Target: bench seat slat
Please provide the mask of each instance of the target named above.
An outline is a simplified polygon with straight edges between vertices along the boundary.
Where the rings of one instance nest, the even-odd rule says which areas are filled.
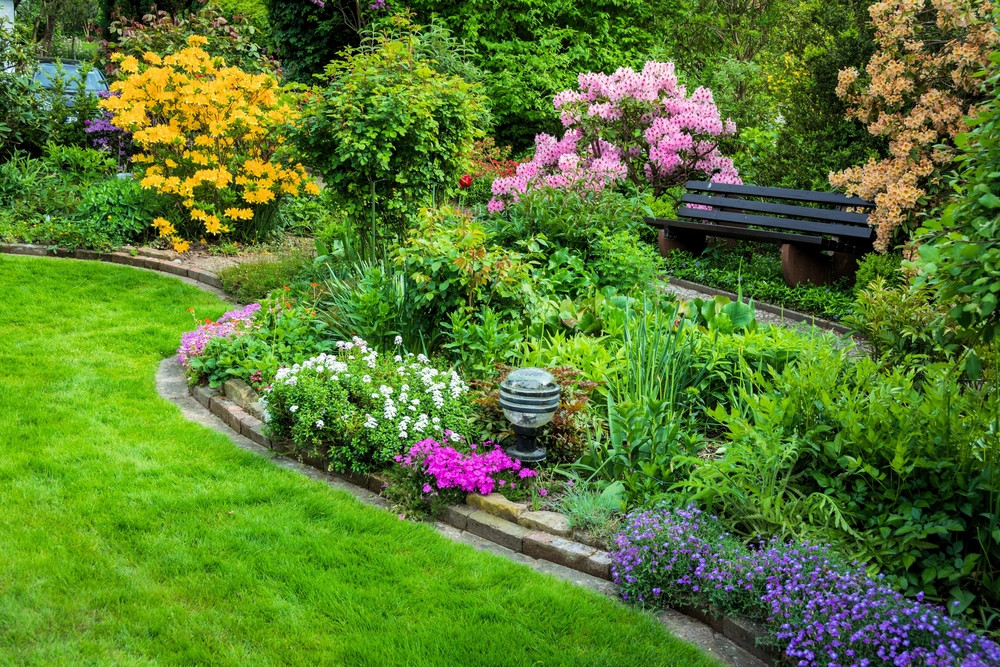
[[[851,197],[838,193],[821,192],[756,186],[727,184],[697,181],[688,181],[685,186],[687,190],[720,194],[731,194],[740,196],[773,198],[822,204],[868,208],[875,208],[875,204],[857,197]]]
[[[785,216],[796,218],[858,225],[867,227],[868,214],[809,207],[717,196],[710,196],[695,194],[685,194],[682,198],[682,203],[703,205],[718,208],[726,208]]]
[[[688,218],[726,223],[746,224],[770,228],[867,240],[872,238],[875,232],[873,228],[822,222],[816,222],[721,211],[716,209],[710,210],[682,207],[677,210],[677,216],[681,218]]]
[[[720,236],[745,240],[781,241],[798,245],[818,246],[822,247],[826,241],[822,237],[766,230],[759,230],[720,224],[716,225],[689,221],[657,219],[648,217],[644,219],[649,225],[670,229],[680,229],[693,230],[710,236],[716,233]]]

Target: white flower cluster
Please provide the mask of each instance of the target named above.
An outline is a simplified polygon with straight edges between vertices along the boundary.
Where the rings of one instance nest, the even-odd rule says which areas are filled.
[[[397,355],[393,359],[400,365],[395,369],[400,382],[398,392],[391,385],[381,384],[376,388],[371,375],[363,373],[361,383],[372,386],[363,391],[376,403],[374,411],[364,413],[364,428],[374,430],[386,423],[401,440],[413,436],[430,436],[440,432],[445,425],[436,413],[443,409],[448,399],[457,399],[468,392],[468,387],[455,371],[443,372],[433,367],[426,356],[409,353],[405,356]],[[373,371],[377,368],[378,352],[360,338],[354,337],[352,341],[339,342],[337,354],[322,354],[288,368],[280,368],[276,375],[274,385],[296,386],[298,375],[307,369],[322,377],[327,374],[330,381],[336,382],[351,377],[349,364],[360,362]],[[323,428],[321,419],[315,427]]]

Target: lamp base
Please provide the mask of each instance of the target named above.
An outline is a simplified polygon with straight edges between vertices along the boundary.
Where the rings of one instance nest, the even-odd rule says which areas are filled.
[[[537,445],[537,430],[515,426],[512,428],[517,436],[515,444],[504,448],[505,453],[512,458],[517,459],[525,463],[532,463],[544,461],[547,455],[546,449]]]

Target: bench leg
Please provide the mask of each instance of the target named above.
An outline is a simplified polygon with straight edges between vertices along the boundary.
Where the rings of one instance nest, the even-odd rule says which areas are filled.
[[[680,235],[675,232],[668,235],[666,229],[660,229],[658,237],[658,246],[661,256],[667,257],[672,250],[683,250],[697,256],[703,252],[706,246],[705,236],[695,235]]]
[[[831,280],[832,274],[830,258],[820,252],[805,250],[788,243],[781,245],[781,254],[783,274],[786,284],[792,287],[808,283],[819,285],[828,284]]]

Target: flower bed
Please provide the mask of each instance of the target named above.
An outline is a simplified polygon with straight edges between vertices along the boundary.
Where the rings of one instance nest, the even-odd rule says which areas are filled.
[[[825,546],[771,540],[750,550],[727,535],[718,521],[694,507],[673,509],[662,507],[631,514],[625,529],[616,539],[617,551],[613,554],[612,575],[624,599],[646,606],[712,605],[727,613],[738,613],[765,622],[768,634],[764,641],[779,647],[800,666],[843,664],[866,665],[884,662],[900,665],[993,665],[1000,663],[1000,645],[968,630],[941,608],[922,603],[922,595],[915,600],[906,598],[877,578],[870,578],[858,564],[844,562]]]

